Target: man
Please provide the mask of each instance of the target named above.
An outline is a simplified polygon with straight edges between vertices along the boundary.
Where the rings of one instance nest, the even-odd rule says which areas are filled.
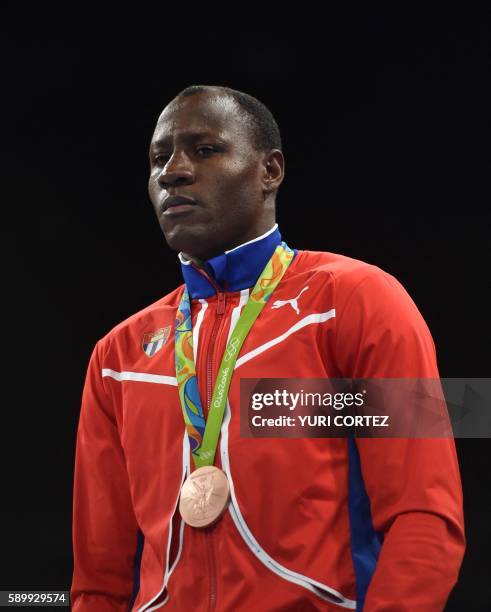
[[[78,429],[75,472],[73,534],[75,568],[71,590],[73,610],[260,610],[441,611],[457,577],[465,546],[460,478],[453,440],[449,439],[242,438],[240,434],[240,378],[438,378],[435,350],[428,328],[410,297],[394,277],[374,266],[335,253],[293,250],[283,241],[275,220],[275,198],[286,171],[278,128],[268,108],[249,95],[225,87],[197,86],[185,89],[161,112],[151,141],[149,194],[168,245],[178,253],[185,283],[115,327],[96,343],[88,368]],[[207,479],[194,479],[194,493],[203,505],[216,494],[217,516],[200,527],[187,510],[184,489],[202,469],[224,478],[224,491],[211,490]],[[222,377],[222,357],[244,325],[241,315],[254,303],[259,308],[249,332],[241,337],[232,371]],[[215,416],[215,404],[225,407],[216,429],[218,438],[205,453],[208,425]]]

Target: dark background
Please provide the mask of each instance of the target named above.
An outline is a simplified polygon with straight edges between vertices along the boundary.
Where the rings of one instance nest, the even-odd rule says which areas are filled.
[[[179,90],[191,84],[220,84],[243,90],[261,99],[273,112],[281,129],[287,173],[278,195],[278,221],[284,239],[294,248],[340,252],[375,264],[395,275],[409,291],[433,332],[442,377],[489,377],[490,248],[489,177],[489,29],[487,16],[457,13],[433,15],[376,13],[319,19],[318,15],[297,15],[287,30],[261,13],[249,27],[238,10],[225,25],[210,27],[185,8],[178,16],[157,10],[124,29],[113,21],[103,26],[95,19],[75,33],[72,22],[46,30],[45,22],[17,23],[3,43],[2,211],[3,215],[3,303],[6,326],[1,455],[2,525],[1,589],[69,589],[72,570],[71,532],[72,474],[81,392],[89,357],[95,342],[118,322],[172,290],[182,280],[176,254],[167,248],[147,194],[149,141],[159,113]],[[464,490],[468,546],[459,581],[448,602],[448,611],[488,609],[491,596],[489,459],[490,440],[457,440]]]

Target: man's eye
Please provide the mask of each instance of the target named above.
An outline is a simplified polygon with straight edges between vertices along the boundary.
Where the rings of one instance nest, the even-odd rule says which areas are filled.
[[[197,154],[200,156],[207,156],[217,150],[213,147],[209,146],[201,146],[196,149]],[[167,163],[168,159],[169,159],[169,155],[160,154],[154,157],[155,164],[160,165]]]
[[[200,146],[202,147],[198,147],[197,151],[198,153],[202,152],[206,155],[215,151],[216,150],[212,147],[208,146]]]

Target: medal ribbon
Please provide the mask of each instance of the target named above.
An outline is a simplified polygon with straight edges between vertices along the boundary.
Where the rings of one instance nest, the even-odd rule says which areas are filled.
[[[292,261],[294,253],[285,242],[281,242],[264,268],[255,285],[229,339],[223,355],[214,389],[207,421],[205,418],[199,394],[193,351],[191,308],[189,295],[186,285],[176,314],[175,337],[175,362],[178,391],[193,458],[196,468],[213,465],[230,384],[236,361],[243,343],[255,321],[266,304]]]

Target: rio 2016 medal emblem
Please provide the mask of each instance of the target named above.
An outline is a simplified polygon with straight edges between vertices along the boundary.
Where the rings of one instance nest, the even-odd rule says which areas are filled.
[[[203,466],[191,473],[182,486],[179,508],[183,520],[192,527],[208,527],[217,521],[224,514],[230,499],[230,489],[228,480],[224,472],[216,466]]]

